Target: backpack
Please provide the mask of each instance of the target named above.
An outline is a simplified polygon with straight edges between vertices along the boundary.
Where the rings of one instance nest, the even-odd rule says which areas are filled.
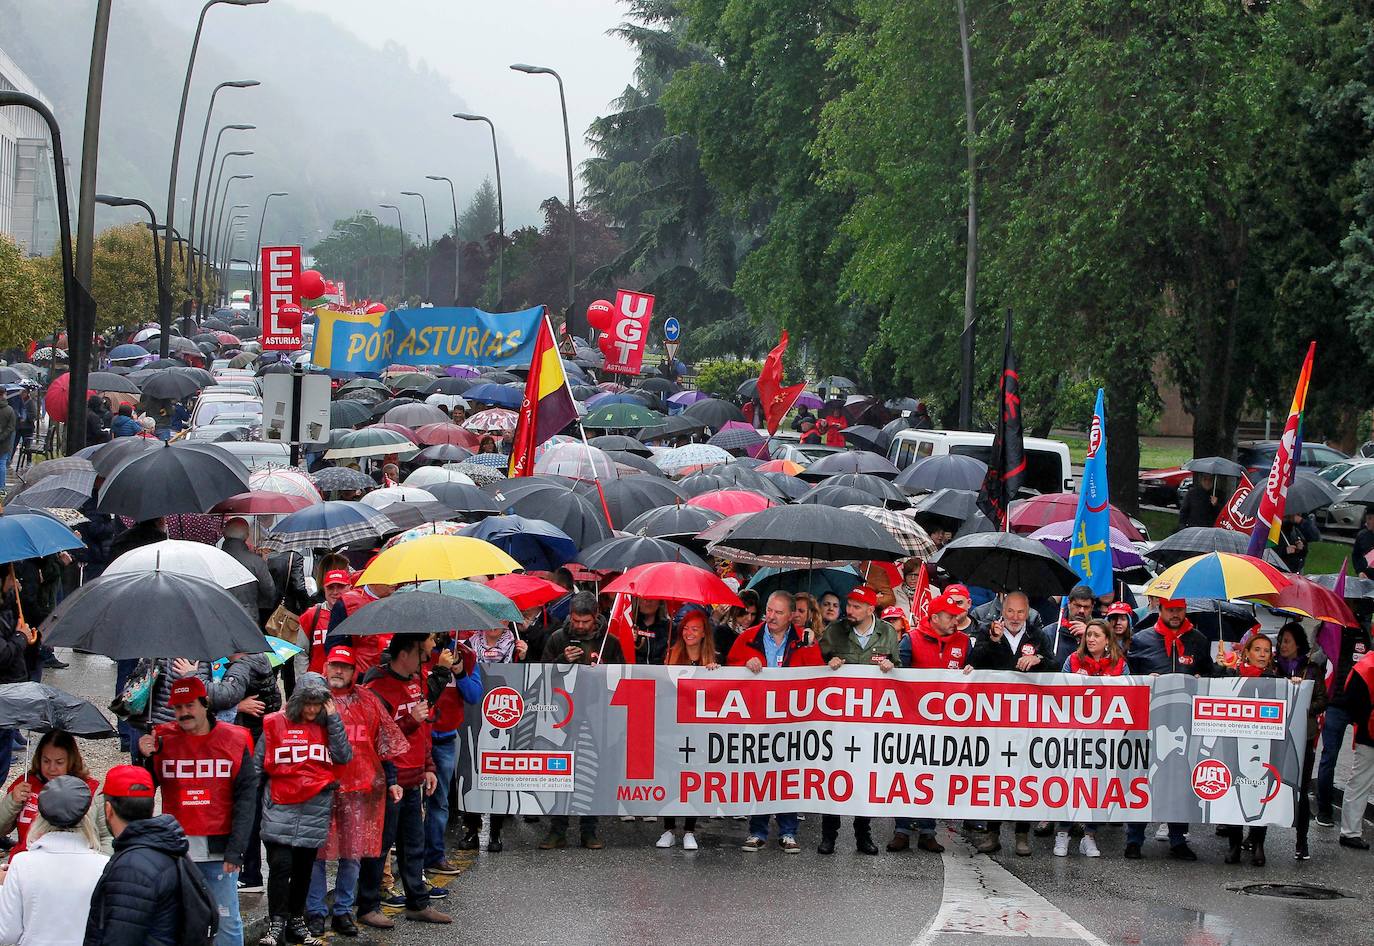
[[[216,936],[219,926],[219,907],[212,896],[199,869],[189,856],[184,855],[176,859],[181,909],[181,915],[177,942],[186,946],[209,946]]]

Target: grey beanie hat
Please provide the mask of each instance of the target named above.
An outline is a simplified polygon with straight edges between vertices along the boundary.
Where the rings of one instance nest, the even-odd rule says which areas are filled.
[[[56,828],[67,829],[77,826],[88,811],[92,801],[92,792],[88,784],[80,778],[68,774],[51,779],[38,794],[38,809],[43,818]]]

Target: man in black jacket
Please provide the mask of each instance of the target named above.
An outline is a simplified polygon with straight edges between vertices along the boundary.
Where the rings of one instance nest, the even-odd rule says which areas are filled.
[[[260,628],[265,626],[276,606],[279,599],[277,586],[266,559],[247,544],[249,526],[246,520],[236,517],[226,520],[223,532],[222,550],[253,574],[256,584],[248,587],[250,596],[255,586],[256,591],[253,612],[257,617]]]
[[[1317,768],[1316,791],[1317,808],[1316,821],[1323,826],[1335,825],[1333,809],[1334,777],[1338,758],[1345,743],[1346,728],[1352,724],[1352,717],[1348,710],[1346,692],[1351,670],[1371,651],[1370,632],[1361,627],[1341,629],[1341,645],[1338,655],[1327,655],[1334,663],[1327,706],[1323,715],[1321,756]]]
[[[1018,671],[1024,673],[1054,672],[1060,668],[1054,662],[1054,645],[1049,636],[1030,624],[1031,609],[1028,597],[1023,592],[1011,592],[1003,599],[1001,615],[979,629],[973,638],[969,660],[970,667],[983,670]],[[976,851],[990,855],[1001,849],[1000,839],[1001,821],[988,821],[986,835],[976,843]],[[1015,853],[1019,856],[1031,856],[1030,839],[1031,821],[1018,821],[1014,823]]]
[[[108,772],[103,788],[106,819],[114,836],[113,853],[92,895],[83,946],[177,946],[183,916],[177,862],[190,848],[185,834],[177,820],[168,814],[153,817],[155,785],[149,772],[139,766],[116,766]]]
[[[1366,506],[1363,519],[1363,527],[1358,533],[1354,541],[1351,553],[1351,559],[1355,573],[1363,577],[1374,579],[1374,564],[1369,553],[1374,552],[1374,506]]]
[[[1211,527],[1215,525],[1221,506],[1222,500],[1215,488],[1215,478],[1209,474],[1197,474],[1180,504],[1178,521],[1180,529],[1191,527]]]

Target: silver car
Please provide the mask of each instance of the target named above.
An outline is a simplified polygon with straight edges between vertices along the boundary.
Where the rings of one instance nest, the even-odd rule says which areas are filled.
[[[1333,464],[1317,471],[1317,475],[1339,489],[1344,496],[1374,480],[1374,459],[1352,459]],[[1318,521],[1324,528],[1356,530],[1360,528],[1366,507],[1362,504],[1352,504],[1339,501],[1317,512]]]

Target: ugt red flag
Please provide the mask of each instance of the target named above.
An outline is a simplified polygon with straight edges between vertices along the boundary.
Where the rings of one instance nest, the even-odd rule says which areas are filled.
[[[577,418],[577,411],[567,384],[561,357],[546,315],[541,321],[512,446],[509,475],[515,477],[530,475],[533,471],[536,449]]]
[[[616,637],[620,645],[625,663],[632,664],[636,662],[636,645],[633,596],[625,593],[618,593],[615,597],[611,608],[607,635]]]
[[[919,568],[917,585],[911,595],[911,615],[910,630],[913,634],[917,628],[927,624],[932,596],[927,566],[923,560]]]
[[[788,344],[788,333],[783,331],[778,345],[771,350],[764,363],[757,385],[757,394],[763,408],[766,427],[770,435],[775,435],[782,420],[804,389],[804,384],[782,387],[783,373],[782,359]]]
[[[1219,514],[1215,524],[1217,528],[1244,534],[1248,536],[1254,528],[1256,521],[1254,517],[1245,513],[1241,508],[1255,487],[1246,474],[1242,474],[1239,484]]]

